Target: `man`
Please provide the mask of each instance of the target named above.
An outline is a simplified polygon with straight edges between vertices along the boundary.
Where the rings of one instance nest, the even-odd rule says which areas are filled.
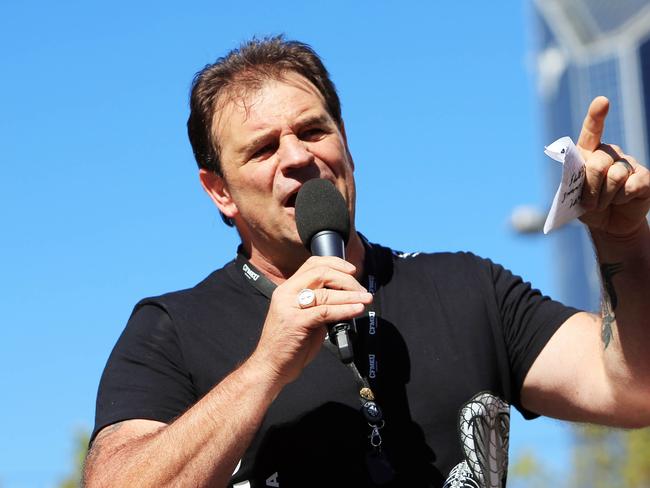
[[[650,424],[649,323],[650,231],[645,217],[650,207],[650,173],[620,148],[600,143],[609,102],[601,96],[591,103],[578,143],[587,165],[582,204],[603,272],[605,294],[602,318],[568,308],[543,296],[499,266],[466,253],[402,255],[366,241],[354,228],[355,194],[354,167],[335,89],[317,55],[306,45],[276,38],[249,42],[200,72],[194,81],[188,127],[203,186],[227,222],[235,225],[242,241],[239,257],[192,289],[148,299],[138,304],[106,367],[99,390],[95,431],[84,474],[87,486],[504,486],[507,467],[509,404],[513,404],[527,416],[546,415],[564,419],[633,427]],[[346,261],[330,257],[310,257],[296,233],[294,196],[305,182],[316,177],[330,181],[346,201],[352,220]],[[343,365],[331,351],[326,325],[357,318],[356,368]]]

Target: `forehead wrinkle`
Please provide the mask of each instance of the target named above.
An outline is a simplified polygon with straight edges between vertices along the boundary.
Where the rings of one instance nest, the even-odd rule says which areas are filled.
[[[220,154],[222,149],[220,143],[221,138],[217,136],[218,129],[223,129],[222,122],[239,108],[244,116],[244,123],[248,122],[255,105],[262,100],[255,96],[260,94],[268,84],[273,82],[282,83],[316,96],[321,103],[319,109],[323,109],[323,113],[307,115],[304,119],[300,119],[304,112],[312,109],[314,107],[304,107],[299,114],[295,115],[298,119],[293,126],[300,128],[315,123],[335,123],[328,111],[323,96],[313,84],[299,74],[292,72],[286,72],[279,76],[269,77],[260,82],[252,83],[234,83],[222,92],[215,103],[215,109],[212,124],[213,141],[216,141],[217,153]],[[256,135],[251,141],[246,141],[238,148],[234,152],[238,154],[244,153],[249,148],[265,138],[273,129],[264,131],[262,126],[263,133]],[[252,130],[258,130],[253,125]]]

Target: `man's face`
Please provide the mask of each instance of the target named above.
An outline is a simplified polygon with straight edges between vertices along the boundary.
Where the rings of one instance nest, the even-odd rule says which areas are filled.
[[[234,220],[245,242],[268,250],[300,242],[295,223],[295,197],[302,184],[309,179],[323,178],[332,182],[346,199],[353,223],[355,194],[352,162],[344,135],[326,110],[323,97],[311,83],[297,73],[288,73],[282,81],[267,80],[259,90],[254,90],[226,102],[213,122],[213,132],[219,142],[223,177],[222,199],[214,199],[223,213]]]

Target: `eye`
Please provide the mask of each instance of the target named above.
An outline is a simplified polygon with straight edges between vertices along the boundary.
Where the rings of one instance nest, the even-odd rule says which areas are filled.
[[[272,155],[276,151],[277,147],[277,143],[269,143],[263,145],[253,153],[250,157],[250,159],[264,159]]]
[[[319,140],[326,134],[326,130],[321,127],[312,127],[301,132],[300,139],[306,141],[311,142]]]

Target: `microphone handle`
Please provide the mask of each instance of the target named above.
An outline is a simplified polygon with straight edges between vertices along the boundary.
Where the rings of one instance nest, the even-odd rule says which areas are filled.
[[[321,256],[334,256],[345,260],[345,243],[339,233],[329,230],[324,230],[314,235],[311,240],[310,244],[310,248],[312,255]],[[342,322],[328,326],[329,337],[335,344],[338,348],[340,360],[345,364],[348,364],[354,360],[354,353],[350,334],[356,332],[356,327],[353,320],[352,325],[346,322]]]
[[[310,248],[312,255],[319,256],[334,256],[345,260],[345,244],[339,233],[329,230],[323,230],[313,236],[310,243]]]

